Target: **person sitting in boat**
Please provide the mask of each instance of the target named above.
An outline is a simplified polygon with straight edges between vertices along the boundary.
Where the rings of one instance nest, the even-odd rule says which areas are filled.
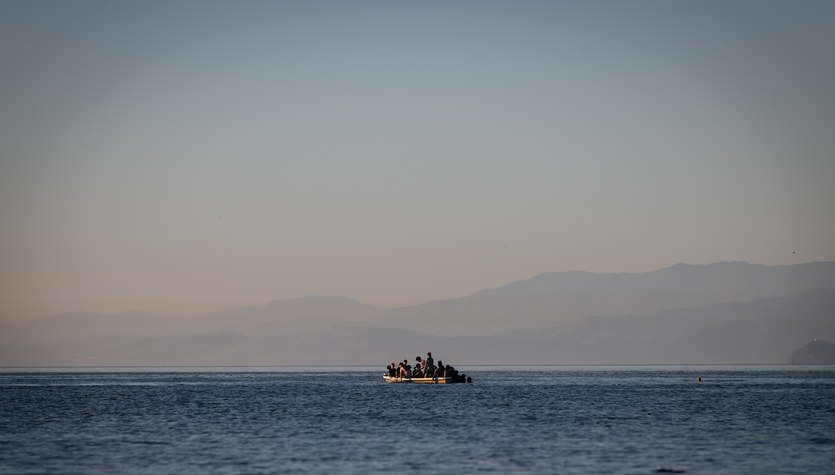
[[[453,367],[451,370],[452,374],[453,381],[459,383],[465,383],[467,380],[467,376],[463,373],[459,373],[459,371]]]
[[[399,376],[402,378],[411,378],[412,376],[411,366],[405,363],[400,363],[400,371]]]
[[[434,378],[444,378],[445,376],[445,369],[442,361],[438,360],[438,365],[434,372]]]

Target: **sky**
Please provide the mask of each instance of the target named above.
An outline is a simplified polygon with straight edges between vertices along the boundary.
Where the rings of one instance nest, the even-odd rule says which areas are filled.
[[[683,262],[700,264],[734,259],[776,266],[835,258],[835,2],[701,1],[548,1],[478,2],[278,1],[5,1],[0,2],[0,322],[78,311],[107,312],[134,310],[182,316],[306,295],[345,295],[376,306],[395,307],[455,297],[551,271],[645,272]]]

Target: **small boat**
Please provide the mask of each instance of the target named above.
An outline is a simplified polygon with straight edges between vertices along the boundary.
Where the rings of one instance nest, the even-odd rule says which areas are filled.
[[[416,378],[396,377],[392,377],[385,373],[383,376],[385,382],[390,383],[405,383],[428,384],[452,384],[464,381],[453,381],[452,377],[433,378],[429,377]]]

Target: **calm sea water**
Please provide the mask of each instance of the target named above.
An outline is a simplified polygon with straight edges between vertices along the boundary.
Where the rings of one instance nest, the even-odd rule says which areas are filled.
[[[0,473],[183,473],[511,473],[835,473],[835,367],[579,367],[501,368],[462,368],[476,379],[474,385],[433,385],[383,384],[380,370],[368,368],[276,368],[37,371],[13,370],[0,373]]]

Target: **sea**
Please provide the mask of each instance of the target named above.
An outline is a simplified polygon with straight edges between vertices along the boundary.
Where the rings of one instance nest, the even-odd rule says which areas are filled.
[[[504,367],[476,366],[458,369],[474,378],[472,384],[430,385],[383,383],[381,367],[325,367],[0,369],[0,473],[7,474],[334,474],[406,473],[631,474],[676,473],[700,474],[835,473],[835,366],[580,366]]]

